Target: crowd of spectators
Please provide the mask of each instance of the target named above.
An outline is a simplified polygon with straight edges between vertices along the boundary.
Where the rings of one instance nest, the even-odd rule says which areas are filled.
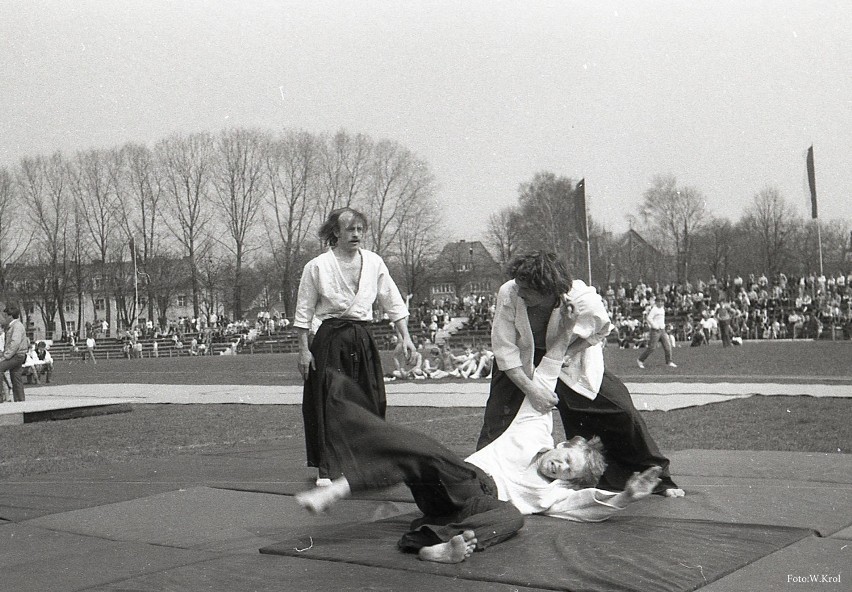
[[[451,319],[459,317],[466,318],[465,326],[476,331],[483,330],[490,331],[495,308],[495,294],[481,295],[472,294],[462,298],[454,297],[449,297],[439,300],[423,301],[418,305],[409,305],[410,316],[409,327],[419,327],[422,334],[426,335],[433,344],[436,340],[438,331],[449,326]]]
[[[656,284],[617,282],[598,288],[617,329],[611,336],[623,348],[639,348],[647,344],[648,328],[645,316],[655,299],[664,299],[669,334],[675,341],[697,346],[719,339],[726,345],[738,344],[747,339],[787,339],[852,338],[852,275],[850,274],[809,275],[788,278],[785,274],[717,278],[681,283]],[[437,299],[410,305],[410,324],[420,336],[419,360],[398,360],[396,367],[386,378],[438,378],[446,376],[465,378],[488,377],[494,355],[486,348],[467,344],[454,353],[448,344],[438,345],[440,331],[449,327],[453,319],[463,317],[466,330],[490,332],[495,309],[495,294]],[[233,355],[262,336],[274,337],[287,331],[291,321],[277,312],[259,311],[255,319],[234,321],[215,314],[178,318],[161,327],[149,321],[121,334],[125,357],[143,357],[141,339],[153,340],[151,356],[157,357],[157,339],[169,339],[175,349],[186,349],[190,355],[214,354],[213,343],[228,341],[228,346],[221,355]],[[110,325],[102,318],[85,324],[82,339],[106,336]],[[396,350],[397,341],[390,332],[382,343],[387,350]],[[80,335],[63,334],[63,339],[76,345]],[[52,364],[34,363],[27,367],[52,368]],[[32,380],[38,380],[44,371],[34,376],[32,371],[26,370]]]
[[[50,383],[53,369],[53,360],[45,341],[40,341],[36,343],[31,343],[26,354],[26,359],[22,367],[22,374],[25,379],[27,384],[33,384]]]
[[[460,352],[454,353],[446,339],[439,345],[429,341],[425,336],[418,340],[417,352],[407,357],[402,346],[402,342],[397,334],[393,354],[394,369],[384,377],[386,381],[399,380],[439,379],[451,377],[469,379],[489,378],[493,369],[494,355],[485,344],[481,344],[477,349],[467,343]]]
[[[634,286],[629,282],[610,284],[602,293],[618,331],[618,340],[621,347],[642,347],[646,332],[643,316],[655,298],[664,298],[670,334],[677,340],[698,346],[720,338],[725,345],[738,343],[745,339],[817,339],[825,337],[849,339],[852,333],[852,274],[816,275],[789,278],[781,272],[769,278],[765,275],[719,279],[712,277],[706,282],[700,279],[694,283],[651,285],[640,282]]]

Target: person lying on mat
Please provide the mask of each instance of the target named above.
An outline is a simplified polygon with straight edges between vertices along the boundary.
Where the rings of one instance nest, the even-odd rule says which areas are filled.
[[[630,475],[656,465],[663,469],[656,493],[670,497],[681,497],[685,493],[671,478],[668,459],[660,451],[623,382],[605,369],[603,347],[608,335],[614,327],[602,299],[595,289],[578,280],[573,280],[565,263],[556,254],[538,251],[513,258],[507,269],[512,279],[503,284],[498,291],[491,335],[495,363],[477,449],[481,449],[500,436],[513,420],[525,398],[542,413],[556,405],[566,434],[588,437],[598,434],[606,447],[607,469],[597,486],[609,490],[622,490]],[[556,340],[569,339],[554,388],[541,389],[531,379],[533,370]]]
[[[473,552],[504,541],[518,532],[524,523],[523,515],[537,513],[578,521],[602,521],[631,503],[649,497],[659,482],[661,467],[653,467],[628,479],[622,492],[616,493],[593,488],[605,468],[599,439],[577,437],[555,446],[551,434],[552,412],[539,413],[526,400],[510,427],[491,444],[464,460],[433,439],[412,429],[387,423],[369,412],[368,396],[353,382],[340,373],[326,372],[330,407],[335,412],[327,414],[328,448],[340,462],[345,476],[332,480],[332,486],[310,490],[296,495],[297,502],[310,512],[321,512],[353,492],[380,489],[405,482],[424,516],[414,521],[397,545],[405,552],[416,552],[422,560],[450,563],[462,562]],[[555,383],[566,344],[558,343],[533,374],[544,388]]]

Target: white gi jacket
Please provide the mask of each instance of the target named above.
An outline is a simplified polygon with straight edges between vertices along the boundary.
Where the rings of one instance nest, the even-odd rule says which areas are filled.
[[[465,460],[475,465],[491,476],[497,486],[499,499],[511,502],[523,514],[541,514],[575,521],[590,522],[602,521],[622,509],[609,501],[618,494],[594,488],[574,490],[563,481],[553,481],[539,474],[533,462],[540,452],[554,448],[552,433],[553,422],[551,410],[541,415],[525,398],[514,420],[502,435]],[[553,391],[560,372],[561,362],[544,357],[535,372],[532,379]]]
[[[586,339],[592,346],[572,356],[565,356],[559,377],[565,384],[578,393],[594,401],[600,388],[604,371],[603,342],[614,328],[606,311],[603,301],[594,288],[587,286],[582,280],[574,280],[571,289],[567,295],[575,307],[577,319],[572,332],[571,342],[578,338]],[[492,327],[492,347],[498,367],[503,371],[522,366],[528,376],[533,377],[534,340],[527,313],[527,307],[524,301],[518,294],[518,287],[513,279],[500,286],[497,297],[496,309]],[[546,344],[549,349],[557,334],[561,316],[560,308],[556,307],[551,315],[547,328]]]
[[[370,251],[361,248],[362,266],[357,293],[346,281],[334,253],[329,250],[313,259],[305,265],[300,282],[295,313],[294,327],[308,329],[314,334],[324,319],[339,318],[363,321],[373,321],[372,305],[377,300],[387,314],[390,321],[394,322],[410,315],[407,307],[382,258]]]

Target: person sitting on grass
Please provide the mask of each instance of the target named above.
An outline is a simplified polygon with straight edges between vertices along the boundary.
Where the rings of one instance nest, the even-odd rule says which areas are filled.
[[[26,384],[40,384],[38,368],[41,364],[35,350],[35,345],[31,343],[28,348],[26,355],[26,358],[21,368],[22,377],[26,379]]]
[[[445,362],[440,349],[434,346],[431,350],[431,357],[424,360],[423,365],[423,370],[428,378],[435,379],[440,379],[448,377],[449,373],[446,369]]]
[[[493,352],[491,351],[483,344],[479,347],[477,358],[477,365],[476,370],[468,377],[472,379],[478,379],[490,376],[493,364],[494,356]]]
[[[50,384],[53,367],[53,360],[45,342],[43,341],[39,341],[36,347],[35,353],[41,364],[36,368],[39,376],[44,375],[46,384]]]
[[[328,449],[339,462],[345,476],[334,479],[330,486],[316,488],[297,494],[296,501],[311,513],[325,512],[336,502],[356,492],[379,489],[405,482],[424,516],[415,520],[397,545],[404,552],[416,552],[421,560],[445,563],[460,563],[476,552],[511,538],[523,527],[525,515],[537,513],[570,520],[592,522],[604,520],[631,504],[650,496],[660,480],[661,467],[652,467],[629,478],[623,491],[616,493],[593,488],[606,468],[599,439],[577,437],[554,446],[552,435],[552,412],[539,413],[526,399],[508,430],[484,448],[464,460],[432,438],[404,426],[393,425],[369,413],[368,398],[352,380],[330,369],[326,374],[330,405],[336,412],[327,416]],[[555,358],[541,363],[533,378],[544,388],[554,388],[564,352],[564,346]]]
[[[404,380],[413,379],[421,379],[426,378],[426,374],[423,369],[423,358],[420,351],[416,350],[406,357],[403,340],[399,340],[395,348],[393,357],[395,368],[392,373],[393,378]]]
[[[451,376],[466,378],[475,370],[477,362],[477,357],[470,345],[466,345],[463,353],[459,355],[450,355],[455,369],[449,372]]]

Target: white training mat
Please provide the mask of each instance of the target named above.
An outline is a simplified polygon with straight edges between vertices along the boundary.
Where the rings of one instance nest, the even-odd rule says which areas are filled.
[[[263,404],[294,405],[301,404],[302,388],[298,385],[274,386],[246,385],[172,385],[150,384],[99,384],[95,385],[51,385],[31,390],[26,402],[0,405],[0,412],[11,412],[18,406],[50,406],[74,404],[102,405],[118,403],[157,404]],[[669,410],[716,403],[754,395],[802,395],[820,397],[852,397],[852,388],[847,385],[749,383],[678,383],[627,383],[637,409],[642,410]],[[388,404],[392,406],[463,407],[484,408],[488,395],[489,381],[432,382],[425,380],[412,382],[386,383]]]

